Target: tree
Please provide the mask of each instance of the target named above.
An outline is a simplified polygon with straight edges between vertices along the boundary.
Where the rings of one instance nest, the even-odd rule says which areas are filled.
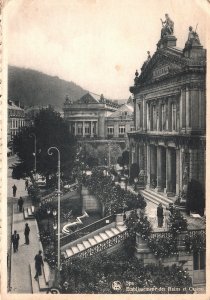
[[[123,150],[122,156],[119,156],[117,160],[117,162],[120,166],[124,167],[124,166],[129,164],[129,151],[125,150],[124,152]]]
[[[202,215],[203,215],[205,206],[205,196],[204,189],[202,185],[199,181],[193,179],[189,182],[187,192],[187,208],[188,212],[190,211],[194,211],[199,213]]]
[[[130,171],[130,182],[133,183],[134,179],[137,178],[138,178],[139,173],[140,169],[139,171],[139,165],[137,163],[133,163],[131,166]]]
[[[26,176],[31,176],[34,166],[34,136],[31,134],[35,134],[36,138],[36,161],[37,159],[36,169],[38,173],[47,178],[51,175],[56,175],[58,162],[57,152],[50,156],[47,152],[48,148],[55,146],[60,150],[61,166],[62,177],[68,177],[71,172],[76,154],[76,141],[74,136],[69,131],[68,124],[61,117],[59,113],[56,112],[51,108],[41,110],[34,120],[34,125],[30,127],[25,127],[14,139],[14,150],[19,158],[19,162],[14,167],[13,172],[13,176],[17,178],[23,178]]]

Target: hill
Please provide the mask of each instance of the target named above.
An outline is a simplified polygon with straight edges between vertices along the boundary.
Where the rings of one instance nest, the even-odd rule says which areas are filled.
[[[42,105],[44,106],[50,104],[60,109],[62,109],[65,100],[65,96],[68,94],[70,98],[74,101],[78,99],[84,95],[87,91],[78,86],[74,82],[70,82],[63,80],[56,76],[51,76],[34,70],[21,68],[13,66],[8,66],[8,99],[15,101],[19,100],[23,104],[26,106]]]

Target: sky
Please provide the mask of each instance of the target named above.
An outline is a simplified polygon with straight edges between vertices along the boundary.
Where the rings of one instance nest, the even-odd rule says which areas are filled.
[[[206,0],[87,0],[9,0],[4,11],[7,36],[8,56],[8,64],[40,71],[47,74],[59,77],[68,81],[72,81],[89,91],[98,94],[102,94],[109,99],[126,99],[130,96],[129,89],[133,84],[135,70],[140,68],[147,57],[147,50],[153,55],[156,50],[156,45],[160,37],[161,25],[160,18],[165,19],[166,12],[174,22],[174,33],[177,39],[177,46],[183,48],[188,36],[188,29],[190,25],[197,29],[202,45],[206,47],[209,38],[207,34],[207,19],[210,15],[206,13],[208,8],[210,12],[210,1]]]

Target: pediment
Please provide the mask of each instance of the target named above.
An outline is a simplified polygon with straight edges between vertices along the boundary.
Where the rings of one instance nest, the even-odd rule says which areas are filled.
[[[166,77],[171,74],[174,74],[182,70],[183,66],[183,61],[181,53],[173,54],[169,54],[171,53],[162,50],[158,50],[153,56],[150,60],[145,62],[142,67],[141,69],[141,73],[138,79],[139,84],[140,83],[155,81],[160,80]]]
[[[92,94],[87,93],[78,100],[77,99],[77,103],[82,104],[95,104],[99,102],[91,95]]]

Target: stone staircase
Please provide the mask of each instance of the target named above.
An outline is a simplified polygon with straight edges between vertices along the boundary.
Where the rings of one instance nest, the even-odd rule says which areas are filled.
[[[156,204],[157,206],[160,202],[163,206],[167,207],[170,205],[168,204],[173,204],[175,202],[175,198],[171,197],[170,198],[165,195],[165,194],[152,190],[144,189],[146,190],[141,190],[140,192],[145,199],[150,201]]]
[[[32,206],[25,208],[24,207],[23,213],[24,219],[33,219],[35,218],[34,211],[35,213],[35,208],[32,204]]]
[[[123,223],[118,224],[114,222],[106,227],[104,227],[81,238],[74,241],[69,244],[62,247],[62,253],[65,259],[69,260],[76,257],[86,257],[91,256],[120,244],[124,240],[127,238],[128,234],[126,226],[122,224]]]
[[[36,273],[35,266],[34,262],[33,264],[32,262],[29,267],[30,267],[30,272],[31,280],[32,292],[33,294],[40,293],[47,293],[45,292],[49,289],[50,271],[48,264],[45,262],[44,261],[44,265],[42,268],[42,275],[38,277],[38,280],[35,280],[34,277]]]

